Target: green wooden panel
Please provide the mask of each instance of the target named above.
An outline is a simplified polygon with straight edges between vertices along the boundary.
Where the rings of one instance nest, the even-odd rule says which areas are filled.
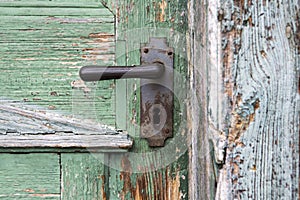
[[[109,10],[96,1],[76,1],[66,0],[64,1],[14,1],[0,2],[0,68],[1,72],[0,77],[1,97],[43,106],[43,111],[53,110],[62,111],[82,116],[82,118],[91,118],[103,123],[113,125],[115,124],[114,91],[115,85],[113,81],[107,81],[96,83],[85,83],[80,80],[78,73],[80,67],[88,64],[111,65],[114,63],[114,16]]]
[[[94,4],[90,4],[93,2],[87,2],[91,5],[84,5],[83,3],[84,1],[79,2],[75,2],[64,4],[61,2],[57,4],[56,2],[50,2],[42,4],[38,2],[27,2],[17,2],[11,3],[3,2],[3,6],[1,6],[1,10],[0,15],[29,16],[86,16],[111,16],[110,12],[106,9],[98,10],[101,5],[102,4],[94,2]]]
[[[134,159],[126,154],[111,154],[109,161],[110,170],[109,191],[109,199],[120,199],[124,200],[135,199],[145,199],[149,200],[164,199],[168,200],[179,199],[188,199],[188,170],[187,153],[180,157],[174,162],[164,167],[164,162],[165,160],[164,155],[148,156],[144,156],[144,159],[138,156]]]
[[[103,162],[104,156],[98,153],[96,157],[91,154],[61,154],[62,176],[62,198],[67,200],[72,199],[77,200],[88,199],[86,200],[102,199],[106,199],[108,180],[108,172]]]
[[[51,2],[50,2],[47,0],[32,0],[28,1],[22,0],[23,1],[15,0],[5,0],[1,1],[1,6],[4,7],[12,7],[16,8],[21,7],[39,7],[37,8],[46,7],[57,7],[62,8],[60,7],[71,8],[97,8],[100,6],[102,6],[99,2],[98,0],[88,0],[84,1],[80,0],[62,0],[64,1],[58,0],[51,0]]]
[[[186,131],[179,128],[177,124],[181,124],[185,127],[184,121],[181,122],[184,108],[175,107],[174,114],[174,133],[177,139],[170,139],[166,144],[172,144],[167,147],[159,148],[149,148],[147,142],[139,138],[140,133],[139,124],[140,115],[139,92],[139,79],[117,82],[117,88],[116,99],[117,126],[128,131],[131,136],[135,138],[134,142],[134,146],[129,153],[121,155],[112,154],[109,156],[110,178],[109,186],[111,199],[188,199],[188,154],[182,152],[187,151],[186,140]],[[170,44],[175,50],[175,64],[176,72],[185,77],[187,70],[187,63],[185,50],[185,34],[187,30],[187,20],[186,16],[187,6],[187,1],[135,1],[130,0],[121,2],[111,1],[105,1],[104,3],[115,11],[117,24],[116,30],[117,36],[117,45],[116,56],[118,65],[135,65],[140,64],[140,55],[139,51],[141,43],[147,43],[150,37],[167,37]],[[186,98],[186,83],[175,80],[176,96],[180,102],[184,102]],[[175,156],[173,161],[168,160],[169,156]],[[126,99],[123,98],[126,93]]]
[[[0,154],[0,195],[0,199],[16,199],[20,198],[25,199],[39,199],[43,198],[48,199],[60,199],[60,172],[59,155],[55,154]]]

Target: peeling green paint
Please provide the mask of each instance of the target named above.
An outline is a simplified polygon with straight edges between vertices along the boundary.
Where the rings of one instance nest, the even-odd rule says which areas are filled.
[[[148,154],[157,150],[148,147],[147,141],[139,138],[139,111],[140,107],[139,102],[139,80],[121,80],[117,85],[116,99],[117,127],[126,130],[134,139],[134,147],[128,154],[122,155],[110,155],[111,165],[115,166],[111,171],[111,176],[110,185],[112,198],[127,199],[188,199],[188,156],[187,152],[181,155],[182,148],[188,149],[188,147],[180,144],[170,144],[175,148],[170,151],[159,154]],[[149,2],[128,0],[123,2],[107,1],[104,4],[110,8],[116,15],[117,54],[116,56],[118,65],[135,65],[140,64],[140,55],[139,50],[142,44],[148,43],[150,37],[167,37],[169,43],[175,50],[175,67],[177,72],[186,78],[187,66],[187,62],[185,48],[185,34],[187,30],[187,1],[167,1],[161,0]],[[177,106],[174,111],[175,135],[182,135],[182,144],[186,139],[185,130],[179,129],[180,123],[185,124],[184,117],[185,108],[180,108],[177,101]],[[175,92],[180,103],[186,99],[186,87],[185,82],[178,82],[178,80],[174,80],[175,84],[177,83]],[[174,154],[176,147],[178,147],[178,157],[171,163],[165,166],[163,160],[167,160],[168,154]],[[166,142],[171,143],[172,139]]]
[[[45,111],[50,110],[62,111],[70,114],[81,115],[82,118],[91,118],[103,123],[114,125],[115,116],[114,101],[114,81],[107,81],[95,84],[86,84],[80,81],[78,74],[79,67],[90,64],[109,65],[114,64],[114,16],[105,8],[101,4],[94,1],[53,1],[49,2],[39,1],[2,1],[0,4],[0,25],[1,29],[0,34],[0,67],[1,71],[0,78],[1,96],[12,100],[34,104],[43,106]]]

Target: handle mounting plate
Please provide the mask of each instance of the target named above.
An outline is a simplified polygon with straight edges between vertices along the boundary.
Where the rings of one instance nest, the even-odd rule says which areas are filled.
[[[166,38],[150,38],[150,42],[145,46],[141,48],[141,64],[161,63],[165,67],[163,75],[159,78],[155,79],[141,79],[141,109],[140,107],[141,113],[141,138],[147,139],[149,146],[154,147],[159,147],[164,146],[166,138],[173,137],[173,75],[174,77],[173,66],[174,52],[173,48],[168,46]]]

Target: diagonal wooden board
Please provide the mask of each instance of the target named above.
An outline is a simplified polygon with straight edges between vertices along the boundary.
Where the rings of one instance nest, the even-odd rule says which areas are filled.
[[[36,106],[28,105],[21,103],[2,102],[0,106],[0,152],[15,151],[19,148],[26,148],[29,152],[46,151],[54,152],[94,151],[98,152],[113,151],[125,151],[132,146],[133,142],[126,133],[120,132],[109,126],[100,124],[91,120],[86,120],[55,112],[48,112]]]

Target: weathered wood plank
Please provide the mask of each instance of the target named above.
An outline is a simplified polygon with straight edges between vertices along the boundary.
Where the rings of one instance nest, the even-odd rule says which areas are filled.
[[[190,29],[191,53],[190,78],[192,91],[189,119],[192,128],[191,137],[192,142],[190,170],[196,173],[191,174],[190,186],[193,199],[299,199],[299,95],[298,91],[299,77],[299,6],[296,1],[208,1],[190,0]]]
[[[22,102],[26,102],[43,106],[43,111],[57,110],[80,115],[87,119],[92,119],[110,125],[115,125],[114,92],[115,85],[113,81],[108,81],[88,84],[81,81],[78,75],[78,71],[81,66],[92,64],[106,65],[112,65],[114,61],[114,17],[109,10],[96,1],[79,1],[66,0],[62,1],[0,1],[0,68],[2,72],[0,78],[1,96]]]
[[[111,151],[109,150],[118,151],[126,151],[126,149],[131,148],[133,142],[126,134],[110,135],[93,135],[79,134],[81,135],[67,134],[66,133],[62,135],[58,134],[28,135],[17,135],[19,136],[11,135],[0,135],[0,153],[2,149],[11,148],[33,148],[34,152],[38,150],[35,148],[53,148],[57,149],[62,148],[71,148],[74,152],[77,149],[82,149],[88,151]]]
[[[0,197],[0,199],[9,200],[21,199],[24,200],[34,200],[43,199],[58,200],[60,199],[60,195],[56,194],[39,194],[25,195],[21,195],[17,194],[17,195],[6,196]]]
[[[49,151],[55,152],[68,151],[72,152],[77,151],[85,152],[92,151],[125,151],[132,146],[133,141],[129,139],[127,134],[121,133],[106,125],[102,125],[89,120],[77,119],[73,117],[55,113],[41,111],[36,107],[15,103],[4,103],[0,106],[0,152],[13,152],[24,151],[25,147],[27,152],[44,152]]]
[[[104,155],[99,154],[98,153],[96,157],[91,154],[61,154],[62,176],[62,198],[67,200],[72,199],[86,199],[93,200],[100,199],[105,200],[111,198],[107,198],[108,183],[109,175],[106,166],[102,163],[104,163]]]
[[[59,6],[53,7],[24,7],[6,7],[2,7],[0,3],[1,13],[0,11],[0,16],[83,16],[81,15],[88,16],[97,16],[106,15],[111,16],[108,10],[107,9],[87,8],[81,8],[80,10],[80,7],[76,8],[69,7],[65,8],[57,7]]]
[[[59,156],[56,154],[0,154],[0,186],[0,199],[43,199],[41,198],[50,199],[60,199],[60,171]]]
[[[177,137],[168,141],[165,148],[149,149],[147,141],[139,139],[140,131],[139,127],[140,119],[139,88],[140,86],[138,78],[137,80],[123,80],[117,83],[117,90],[127,94],[125,99],[124,96],[117,98],[117,116],[117,126],[127,130],[134,139],[134,145],[128,154],[117,155],[111,154],[108,159],[110,168],[110,197],[113,199],[188,199],[188,172],[187,170],[188,160],[185,131],[177,127],[179,123],[184,123],[182,115],[185,116],[184,109],[184,105],[180,108],[176,107],[174,111],[174,133]],[[187,29],[186,6],[186,1],[138,1],[129,0],[125,1],[105,1],[105,5],[116,14],[117,65],[135,65],[140,63],[140,50],[141,44],[149,42],[149,37],[166,37],[171,46],[175,48],[175,68],[178,73],[185,77],[187,69],[187,64],[185,48],[185,34]],[[181,82],[176,79],[177,83],[175,92],[179,102],[183,102],[186,98],[186,88],[185,81]]]
[[[150,156],[139,156],[137,152],[135,161],[130,157],[130,153],[125,154],[115,154],[110,156],[108,166],[110,166],[109,172],[110,170],[109,194],[111,199],[120,199],[124,200],[131,199],[164,199],[168,200],[179,199],[189,199],[187,184],[188,178],[188,163],[186,157],[188,155],[184,155],[173,163],[166,166],[164,162],[168,159],[166,155],[157,153]]]
[[[21,7],[35,7],[39,8],[43,7],[52,8],[50,7],[66,8],[95,8],[104,7],[96,0],[87,0],[83,2],[84,1],[65,0],[64,1],[56,0],[51,0],[51,2],[45,1],[39,1],[35,0],[25,1],[8,0],[5,0],[1,1],[1,7],[12,7],[16,8]]]
[[[223,162],[223,154],[222,143],[217,132],[211,128],[222,126],[222,106],[223,102],[218,100],[222,99],[222,80],[219,75],[223,74],[219,68],[218,61],[220,55],[218,43],[218,36],[220,35],[218,31],[218,24],[215,23],[217,1],[209,1],[191,0],[189,3],[189,35],[188,39],[189,61],[189,94],[187,111],[188,115],[187,120],[189,136],[191,143],[189,158],[190,165],[189,166],[189,190],[191,199],[215,199],[216,185],[218,178],[218,167],[215,161]],[[219,151],[217,143],[220,145],[221,157],[217,156]]]
[[[27,105],[22,103],[13,103],[11,102],[7,103],[7,100],[4,100],[0,106],[0,114],[1,112],[0,121],[0,134],[14,133],[23,134],[29,134],[50,133],[63,132],[78,134],[116,134],[115,128],[105,125],[103,125],[91,120],[76,118],[74,116],[66,115],[54,112],[46,112],[40,107]]]
[[[220,4],[217,17],[221,26],[222,48],[223,83],[227,104],[225,127],[220,126],[227,135],[228,146],[226,150],[226,158],[221,170],[218,185],[218,199],[299,199],[299,193],[299,87],[299,26],[299,1],[239,1],[223,0]]]

